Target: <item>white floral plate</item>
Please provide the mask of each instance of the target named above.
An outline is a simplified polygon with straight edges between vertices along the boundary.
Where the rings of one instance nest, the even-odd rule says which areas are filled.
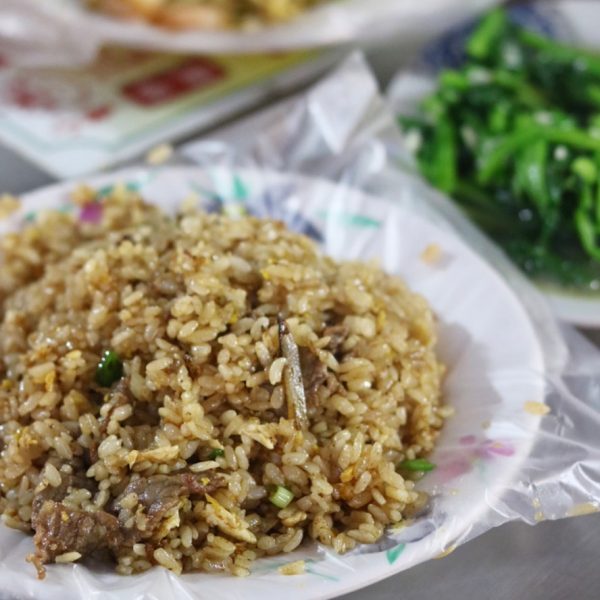
[[[440,355],[450,369],[445,385],[445,401],[456,409],[456,415],[448,421],[432,460],[439,466],[420,483],[432,496],[429,513],[410,526],[391,532],[375,546],[365,546],[343,557],[309,543],[293,555],[258,560],[250,577],[242,579],[224,575],[190,574],[178,577],[159,567],[132,577],[116,576],[107,564],[50,565],[45,581],[37,581],[34,568],[23,560],[32,550],[32,538],[0,526],[0,597],[32,597],[59,600],[99,598],[106,600],[245,598],[284,597],[288,600],[329,598],[363,587],[424,561],[449,552],[464,539],[492,526],[485,518],[488,506],[518,481],[519,471],[533,444],[540,419],[528,407],[543,400],[544,372],[542,352],[528,316],[517,297],[499,276],[458,238],[398,206],[330,182],[256,170],[202,169],[187,167],[167,167],[155,170],[126,170],[88,180],[92,186],[107,190],[118,181],[137,189],[150,201],[172,210],[193,191],[208,209],[277,217],[294,229],[313,237],[327,253],[339,259],[378,259],[385,269],[402,276],[411,288],[426,296],[439,319]],[[36,218],[36,213],[47,207],[76,212],[82,221],[101,218],[102,202],[82,209],[69,203],[70,183],[48,187],[25,196],[21,210],[0,225],[0,235]],[[278,566],[302,558],[306,560],[306,574],[290,577],[278,574]],[[431,265],[420,257],[429,244],[438,244],[442,258]]]

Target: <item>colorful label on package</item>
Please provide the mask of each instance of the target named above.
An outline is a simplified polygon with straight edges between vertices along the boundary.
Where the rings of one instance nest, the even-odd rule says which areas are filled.
[[[273,88],[282,88],[317,74],[326,64],[325,55],[314,52],[299,52],[290,54],[216,57],[170,55],[107,47],[94,64],[84,69],[14,69],[4,63],[0,64],[0,140],[59,178],[80,176],[134,157],[160,142],[188,135],[224,119],[267,98]]]

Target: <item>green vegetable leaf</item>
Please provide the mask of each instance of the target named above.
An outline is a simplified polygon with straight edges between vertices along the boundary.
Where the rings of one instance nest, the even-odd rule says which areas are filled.
[[[599,234],[600,232],[600,181],[597,186],[596,196],[595,200],[596,204],[595,206],[596,220],[596,227]]]
[[[600,55],[580,48],[575,48],[549,38],[527,29],[520,29],[518,33],[518,37],[521,42],[528,47],[546,52],[546,58],[551,58],[556,61],[570,65],[580,70],[585,71],[596,76],[600,76]]]
[[[430,153],[422,164],[425,169],[426,175],[433,184],[444,192],[451,194],[455,187],[457,179],[456,133],[454,128],[449,119],[441,116],[438,120],[433,139],[430,148]]]
[[[491,57],[493,52],[498,48],[499,42],[506,30],[507,24],[507,19],[506,12],[500,8],[489,12],[487,16],[483,19],[477,28],[472,34],[467,44],[467,53],[471,57],[482,61]]]
[[[600,260],[600,246],[597,241],[597,233],[594,223],[583,210],[578,210],[575,215],[575,223],[582,244],[587,253],[596,260]]]
[[[594,161],[586,157],[579,157],[574,160],[572,167],[573,172],[583,180],[586,184],[592,185],[595,183],[598,177],[598,169]]]
[[[489,128],[493,134],[501,134],[506,132],[510,124],[510,118],[513,107],[508,101],[500,101],[492,109],[489,118]]]
[[[541,216],[545,215],[548,209],[550,202],[550,198],[547,185],[546,174],[549,150],[548,144],[544,141],[538,141],[525,148],[519,157],[517,167],[517,172],[522,184],[522,190],[534,204]]]
[[[500,139],[492,152],[485,158],[480,167],[478,179],[483,184],[489,184],[494,177],[519,150],[537,140],[544,140],[550,143],[567,145],[585,151],[600,151],[600,139],[595,139],[583,130],[575,129],[570,130],[550,127],[532,126],[517,131]]]

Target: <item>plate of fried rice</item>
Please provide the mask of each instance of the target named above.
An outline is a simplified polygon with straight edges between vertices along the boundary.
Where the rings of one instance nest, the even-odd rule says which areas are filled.
[[[489,504],[509,488],[532,445],[543,409],[543,357],[527,312],[502,278],[455,235],[396,204],[323,180],[250,169],[165,167],[119,171],[90,180],[86,185],[60,184],[29,194],[17,202],[4,198],[5,216],[0,222],[0,551],[0,593],[49,598],[219,598],[284,593],[289,599],[334,597],[450,551],[474,530]]]

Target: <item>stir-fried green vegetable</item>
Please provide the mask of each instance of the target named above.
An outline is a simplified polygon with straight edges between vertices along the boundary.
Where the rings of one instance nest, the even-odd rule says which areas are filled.
[[[437,90],[422,103],[420,117],[400,118],[404,130],[416,134],[419,140],[417,155],[421,170],[431,183],[457,200],[470,216],[504,247],[525,271],[536,277],[580,289],[596,289],[600,284],[600,56],[567,46],[527,30],[513,23],[504,9],[497,9],[487,15],[466,41],[466,61],[460,69],[441,72]]]
[[[112,350],[106,350],[103,354],[98,365],[95,376],[96,382],[103,387],[109,387],[123,377],[123,364],[118,354]]]

